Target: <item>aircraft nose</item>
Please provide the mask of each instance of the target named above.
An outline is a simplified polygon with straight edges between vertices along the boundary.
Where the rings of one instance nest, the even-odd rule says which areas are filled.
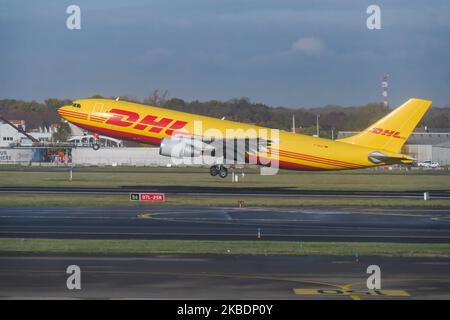
[[[59,108],[58,107],[57,111],[59,115],[63,118],[65,118],[64,116],[64,112],[68,110],[68,106],[63,106]]]

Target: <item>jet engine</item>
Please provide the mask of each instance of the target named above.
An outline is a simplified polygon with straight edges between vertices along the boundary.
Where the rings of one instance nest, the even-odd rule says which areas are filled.
[[[199,157],[202,153],[202,142],[191,138],[179,138],[175,137],[173,138],[163,138],[160,145],[159,154],[165,156],[172,157],[180,159],[186,157]]]

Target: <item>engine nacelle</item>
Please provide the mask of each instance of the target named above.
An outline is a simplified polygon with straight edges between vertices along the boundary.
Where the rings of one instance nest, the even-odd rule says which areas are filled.
[[[160,145],[159,154],[165,156],[181,159],[187,157],[196,157],[202,155],[201,147],[197,148],[195,146],[196,140],[189,138],[179,138],[175,137],[173,138],[163,138]],[[201,146],[201,142],[199,142],[200,146]]]

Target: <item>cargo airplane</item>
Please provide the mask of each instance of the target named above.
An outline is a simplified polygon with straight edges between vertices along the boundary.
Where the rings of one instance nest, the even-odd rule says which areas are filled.
[[[245,163],[254,163],[265,166],[269,163],[276,163],[280,169],[303,170],[336,170],[365,168],[390,164],[409,164],[414,161],[413,157],[401,153],[402,147],[430,106],[432,101],[412,98],[366,129],[355,135],[341,139],[333,140],[298,134],[280,130],[275,137],[260,133],[271,129],[215,118],[123,101],[106,99],[81,99],[58,109],[60,116],[79,127],[95,134],[159,146],[161,155],[177,158],[200,156],[206,154],[215,159],[210,168],[210,175],[226,178],[229,166],[241,156]],[[96,143],[92,146],[96,151],[101,147]],[[237,145],[244,146],[239,151]],[[230,146],[235,150],[229,151]],[[200,123],[201,130],[197,130]]]

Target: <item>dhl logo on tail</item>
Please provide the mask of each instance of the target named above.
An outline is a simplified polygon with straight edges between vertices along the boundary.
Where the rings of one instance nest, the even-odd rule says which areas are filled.
[[[398,131],[385,129],[379,128],[372,128],[370,131],[370,133],[379,134],[379,135],[383,135],[399,139],[405,139],[405,137],[400,136],[400,132]]]

